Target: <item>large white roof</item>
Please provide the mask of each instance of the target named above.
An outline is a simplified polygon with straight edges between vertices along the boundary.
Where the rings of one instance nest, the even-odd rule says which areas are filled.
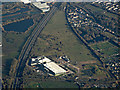
[[[27,3],[36,2],[45,1],[43,0],[19,0],[22,2]]]
[[[45,57],[44,59],[38,61],[41,63],[47,62],[45,63],[51,62],[51,60]]]
[[[40,9],[44,12],[46,12],[50,10],[50,7],[46,4],[48,3],[42,3],[40,2],[45,0],[21,0],[21,2],[23,2],[25,4],[31,3],[36,7]]]
[[[24,4],[31,3],[31,0],[22,0],[20,1],[26,3]]]
[[[45,8],[49,8],[49,5],[48,7],[47,3],[35,2],[32,4],[34,5],[40,9]]]
[[[50,8],[47,4],[47,3],[35,2],[34,1],[33,5],[38,8],[42,10],[44,12],[46,12],[50,10]]]
[[[67,71],[65,70],[59,66],[55,63],[54,62],[50,62],[43,65],[52,71],[56,74],[65,73]]]
[[[44,56],[39,56],[41,57],[33,58],[32,57],[32,61],[36,61],[36,59],[39,63],[38,64],[42,64],[47,68],[56,74],[61,74],[66,72],[66,70],[65,70],[55,63],[53,62],[48,58]],[[33,63],[30,65],[35,65],[38,63]]]
[[[50,8],[46,9],[40,9],[44,12],[46,12],[50,10]]]

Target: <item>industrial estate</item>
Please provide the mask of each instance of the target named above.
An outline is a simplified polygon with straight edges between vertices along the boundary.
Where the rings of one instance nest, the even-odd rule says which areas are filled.
[[[120,76],[119,78],[120,73],[119,46],[120,48],[119,21],[118,16],[120,15],[119,2],[114,1],[104,2],[97,0],[93,2],[44,2],[40,0],[21,0],[21,2],[2,2],[2,26],[1,24],[2,31],[2,41],[0,41],[0,48],[2,48],[2,55],[1,53],[2,61],[2,76],[0,79],[2,82],[2,88],[34,88],[44,89],[45,88],[72,88],[76,89],[85,88],[114,88],[118,89],[120,82]]]
[[[32,59],[31,66],[36,70],[37,70],[38,73],[40,68],[41,69],[43,68],[40,66],[44,66],[46,68],[44,69],[51,73],[54,73],[52,74],[56,76],[66,73],[66,70],[65,70],[59,66],[55,63],[51,61],[51,60],[44,56],[39,56],[41,57],[33,58]]]

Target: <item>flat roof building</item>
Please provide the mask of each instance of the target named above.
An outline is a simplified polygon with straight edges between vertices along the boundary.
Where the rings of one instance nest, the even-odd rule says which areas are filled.
[[[50,10],[50,8],[47,4],[47,3],[35,2],[32,4],[37,7],[37,8],[43,10],[41,11],[46,12]]]
[[[21,2],[23,2],[25,4],[31,3],[31,0],[21,0]]]
[[[32,59],[31,66],[36,65],[40,65],[40,64],[44,66],[46,68],[53,73],[54,73],[55,76],[59,76],[58,75],[66,73],[66,70],[65,70],[61,67],[52,61],[48,58],[44,56],[39,56],[41,57],[33,58]]]
[[[43,57],[43,58],[39,60],[39,62],[40,64],[47,63],[51,62],[51,60],[45,57]]]
[[[44,12],[46,12],[50,10],[50,6],[47,5],[47,3],[40,3],[44,1],[45,0],[21,0],[21,2],[25,3],[23,4],[27,4],[31,3],[36,7]]]
[[[43,65],[45,66],[45,67],[52,71],[55,75],[55,76],[66,73],[66,70],[65,70],[55,63],[54,62],[50,62]]]

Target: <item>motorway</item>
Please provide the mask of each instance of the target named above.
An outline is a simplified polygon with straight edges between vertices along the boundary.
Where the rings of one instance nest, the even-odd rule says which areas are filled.
[[[22,75],[22,73],[26,64],[27,59],[31,50],[33,45],[34,45],[37,38],[43,29],[46,25],[50,19],[54,14],[58,8],[55,6],[54,5],[51,9],[43,18],[33,31],[31,35],[29,37],[24,45],[18,58],[18,62],[16,66],[16,70],[14,74],[14,76],[15,76],[13,81],[11,85],[11,88],[20,88],[19,77],[23,76]]]

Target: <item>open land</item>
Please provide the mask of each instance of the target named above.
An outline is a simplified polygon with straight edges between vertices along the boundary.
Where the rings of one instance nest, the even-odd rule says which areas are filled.
[[[87,88],[92,87],[116,87],[118,83],[119,79],[118,75],[119,73],[119,59],[118,61],[119,55],[119,46],[117,41],[119,40],[117,29],[118,30],[117,26],[118,24],[117,18],[118,16],[115,11],[113,13],[103,9],[101,6],[103,4],[94,3],[96,4],[86,3],[63,3],[57,12],[53,16],[38,37],[35,43],[32,48],[31,52],[28,55],[27,62],[22,75],[24,75],[18,79],[22,81],[22,87],[27,88],[29,87],[34,88],[78,88],[78,86]],[[11,83],[12,78],[12,70],[14,70],[17,62],[18,57],[26,41],[31,34],[31,33],[38,24],[37,24],[41,19],[45,15],[39,10],[30,5],[25,5],[21,3],[6,3],[6,5],[3,4],[3,27],[6,25],[12,24],[23,21],[29,19],[33,20],[34,24],[26,30],[24,32],[20,32],[16,30],[7,31],[3,28],[3,75],[6,77],[3,77],[3,82],[5,87]],[[63,66],[73,73],[57,76],[56,77],[50,76],[42,71],[38,73],[30,66],[28,64],[32,57],[37,56],[41,56],[43,55],[49,57],[53,61],[57,63],[58,65]],[[70,60],[70,62],[67,62],[62,59],[57,59],[60,57],[66,55]],[[96,7],[97,4],[100,6]]]
[[[34,48],[33,49],[31,53],[33,52],[33,54],[37,56],[40,55],[50,56],[51,55],[65,55],[69,56],[71,62],[73,62],[78,61],[76,62],[83,61],[93,61],[97,59],[93,57],[90,52],[82,43],[77,37],[76,38],[73,32],[72,32],[66,24],[67,24],[65,19],[65,15],[63,11],[58,11],[50,21],[45,28],[38,38]]]
[[[100,79],[107,78],[110,76],[101,68],[97,66],[101,64],[97,61],[97,60],[83,44],[75,35],[70,28],[71,27],[68,27],[65,19],[65,15],[64,12],[59,10],[56,13],[51,19],[38,38],[31,52],[31,57],[34,56],[39,56],[43,55],[48,56],[53,56],[52,59],[55,60],[54,56],[60,56],[67,55],[70,59],[70,63],[75,65],[79,70],[79,72],[77,72],[77,75],[84,78],[93,77],[95,79]],[[43,85],[44,88],[48,87],[47,85],[45,86]],[[46,84],[50,84],[46,81],[45,82]],[[63,87],[65,86],[61,84],[61,87]],[[92,69],[94,69],[94,72],[92,72]],[[101,76],[102,74],[102,78]]]

